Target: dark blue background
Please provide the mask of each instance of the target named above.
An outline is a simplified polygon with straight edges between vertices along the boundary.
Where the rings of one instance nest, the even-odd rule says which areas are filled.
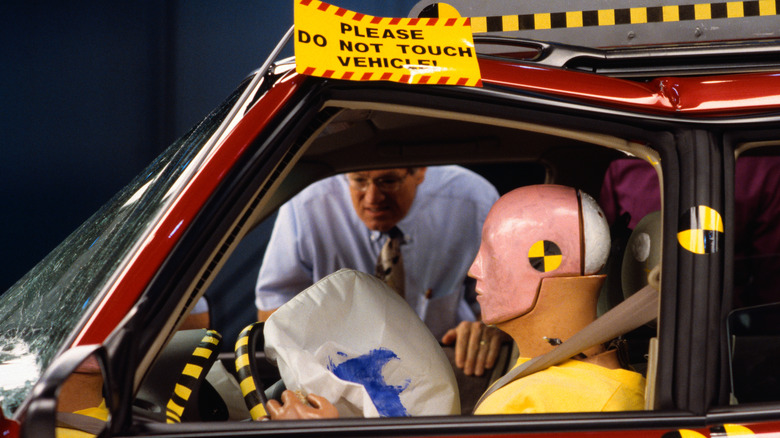
[[[293,22],[293,1],[210,0],[117,2],[90,0],[68,2],[7,0],[0,2],[0,128],[3,158],[0,162],[0,263],[0,295],[124,186],[159,153],[217,106],[246,76],[261,65]],[[273,220],[256,228],[235,251],[233,260],[220,272],[207,294],[212,304],[212,325],[226,338],[223,350],[232,350],[232,342],[245,325],[255,320],[254,283]],[[333,0],[333,4],[370,15],[404,17],[417,1]],[[282,54],[292,56],[292,45]]]
[[[293,0],[273,1],[224,0],[150,1],[36,1],[6,0],[0,3],[0,86],[2,159],[0,163],[0,263],[0,292],[8,288],[114,194],[160,152],[222,101],[247,74],[258,68],[292,23]],[[371,15],[404,17],[417,1],[333,0],[332,4]]]

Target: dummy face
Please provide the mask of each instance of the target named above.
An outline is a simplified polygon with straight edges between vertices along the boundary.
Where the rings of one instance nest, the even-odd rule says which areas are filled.
[[[480,248],[468,274],[476,280],[476,289],[484,323],[489,324],[500,323],[528,313],[534,306],[542,277],[580,275],[580,244],[579,209],[575,189],[558,186],[546,185],[525,187],[513,191],[503,196],[491,209],[484,224]]]
[[[504,256],[511,247],[504,245],[499,235],[500,231],[496,220],[489,214],[483,228],[481,245],[474,261],[468,272],[469,276],[476,280],[477,300],[481,306],[482,320],[487,324],[494,324],[510,319],[514,308],[530,307],[530,302],[520,303],[512,299],[511,291],[505,289],[517,276],[513,271],[510,263],[506,263]]]
[[[347,175],[352,203],[358,216],[369,229],[380,231],[388,231],[407,215],[412,205],[416,194],[417,187],[423,182],[426,168],[417,168],[412,171],[408,169],[389,169],[348,173]]]

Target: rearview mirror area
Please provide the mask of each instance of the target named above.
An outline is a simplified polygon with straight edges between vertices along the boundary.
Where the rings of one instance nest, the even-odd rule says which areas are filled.
[[[31,437],[56,436],[60,438],[98,436],[108,429],[111,416],[106,400],[110,400],[104,348],[98,345],[90,345],[71,348],[56,359],[35,387],[21,431],[21,437]]]

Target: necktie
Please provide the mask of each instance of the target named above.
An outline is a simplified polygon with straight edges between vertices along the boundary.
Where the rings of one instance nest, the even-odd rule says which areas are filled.
[[[404,275],[403,262],[401,254],[401,245],[403,241],[403,233],[396,226],[387,232],[388,237],[380,252],[376,267],[376,276],[384,281],[400,295],[404,297]]]

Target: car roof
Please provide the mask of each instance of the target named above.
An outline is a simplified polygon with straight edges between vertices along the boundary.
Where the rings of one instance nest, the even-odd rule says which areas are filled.
[[[767,39],[780,37],[780,32],[776,25],[778,12],[774,2],[760,1],[704,2],[697,0],[680,0],[673,2],[654,0],[625,1],[609,0],[582,0],[575,2],[564,0],[529,1],[519,0],[496,0],[488,2],[476,2],[468,0],[447,0],[446,4],[452,7],[463,17],[470,17],[475,36],[500,36],[536,40],[594,48],[619,47],[648,47],[669,44],[717,43],[727,41]],[[438,16],[442,3],[432,0],[421,0],[409,12],[409,17]]]

